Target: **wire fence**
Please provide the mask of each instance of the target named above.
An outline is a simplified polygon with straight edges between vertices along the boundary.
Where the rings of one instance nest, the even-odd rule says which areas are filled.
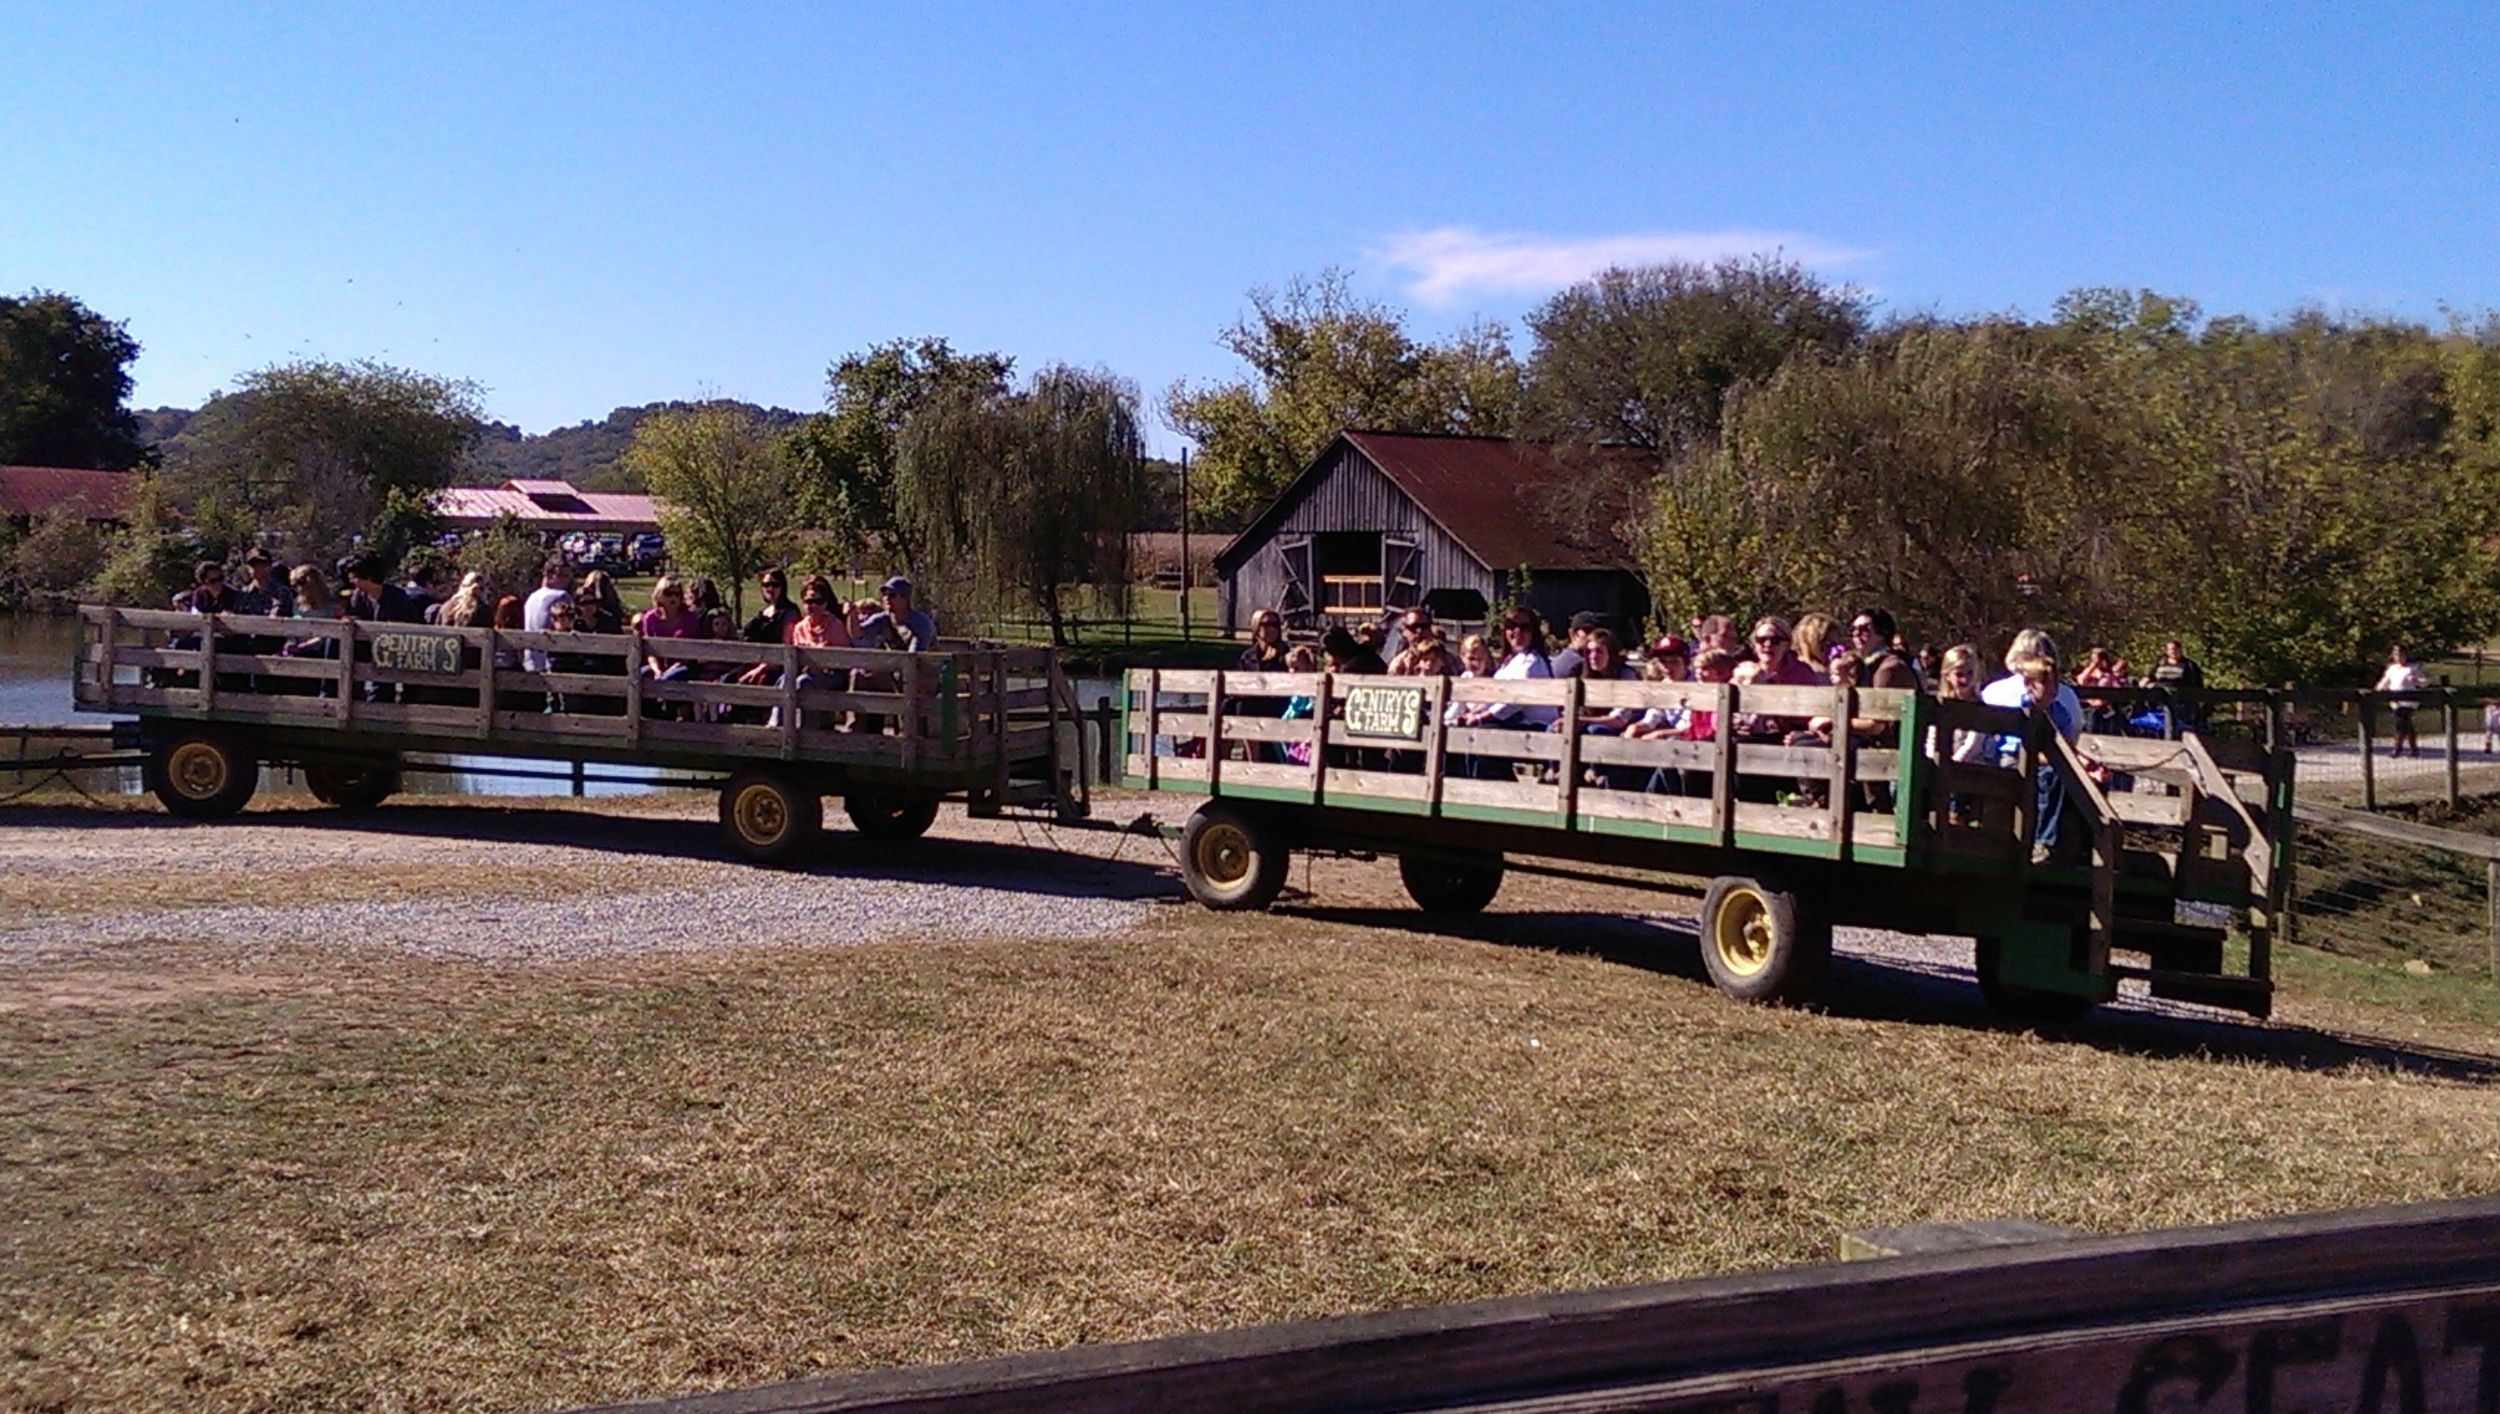
[[[2477,814],[2449,820],[2455,828],[2423,825],[2401,819],[2314,811],[2299,828],[2292,908],[2292,938],[2300,944],[2378,966],[2398,966],[2419,974],[2452,974],[2500,987],[2500,840],[2482,829],[2500,816]]]

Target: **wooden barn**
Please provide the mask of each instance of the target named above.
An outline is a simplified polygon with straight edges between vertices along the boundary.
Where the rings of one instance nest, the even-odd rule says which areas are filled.
[[[1243,632],[1261,607],[1279,610],[1297,634],[1392,615],[1420,602],[1444,622],[1479,623],[1524,579],[1524,601],[1557,627],[1584,609],[1602,614],[1620,632],[1638,632],[1650,605],[1623,530],[1623,489],[1640,480],[1612,453],[1495,438],[1347,431],[1334,437],[1307,469],[1216,556],[1221,619],[1228,632]]]

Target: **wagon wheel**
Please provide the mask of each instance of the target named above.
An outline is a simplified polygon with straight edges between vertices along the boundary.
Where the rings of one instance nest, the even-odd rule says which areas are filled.
[[[899,796],[865,792],[855,792],[845,797],[845,811],[859,833],[872,840],[898,842],[919,838],[931,828],[939,812],[940,802],[935,796]]]
[[[1471,857],[1428,854],[1400,855],[1400,878],[1411,898],[1425,911],[1440,914],[1471,914],[1483,911],[1497,895],[1504,881],[1504,861],[1499,854]]]
[[[307,763],[304,768],[307,787],[316,798],[326,804],[349,810],[371,809],[399,791],[403,782],[394,760],[367,761],[320,761]]]
[[[1797,894],[1774,880],[1724,875],[1711,882],[1699,915],[1702,961],[1714,985],[1727,994],[1747,1001],[1789,1003],[1805,1001],[1818,989],[1828,969],[1831,949],[1830,924],[1814,917]]]
[[[1184,881],[1195,899],[1208,908],[1218,911],[1256,911],[1266,909],[1282,890],[1291,856],[1274,825],[1259,815],[1226,801],[1211,801],[1193,813],[1183,830],[1181,858]]]
[[[804,787],[778,771],[750,770],[736,773],[721,789],[720,817],[725,835],[734,851],[753,862],[788,868],[804,862],[822,835],[822,798],[816,791]]]
[[[180,730],[158,743],[150,753],[144,769],[145,784],[171,814],[193,819],[221,819],[239,812],[252,797],[258,784],[259,760],[246,744],[230,733],[206,728]]]

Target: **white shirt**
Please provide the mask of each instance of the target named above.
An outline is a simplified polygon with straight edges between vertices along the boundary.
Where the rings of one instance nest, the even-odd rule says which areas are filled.
[[[2061,735],[2071,743],[2078,738],[2083,715],[2079,697],[2068,683],[2060,681],[2049,708],[2051,720]],[[2030,698],[2028,685],[2020,675],[2009,673],[1985,685],[1979,699],[1986,705],[2017,710],[2029,710]],[[2018,757],[2019,741],[2011,736],[1998,737],[1998,753],[2003,764],[2013,765]]]
[[[546,632],[551,630],[550,612],[554,604],[570,597],[569,590],[542,585],[526,598],[523,608],[523,630],[530,632]],[[523,665],[528,671],[545,672],[549,667],[549,654],[540,650],[528,650],[523,655]]]
[[[2411,662],[2391,663],[2385,669],[2377,685],[2377,690],[2384,692],[2418,692],[2427,689],[2427,680],[2419,665]]]
[[[1508,680],[1550,679],[1554,676],[1547,655],[1532,651],[1522,651],[1509,655],[1497,669],[1493,677]],[[1486,715],[1486,720],[1514,722],[1519,725],[1542,729],[1548,727],[1559,715],[1559,708],[1551,706],[1525,705],[1498,703]]]

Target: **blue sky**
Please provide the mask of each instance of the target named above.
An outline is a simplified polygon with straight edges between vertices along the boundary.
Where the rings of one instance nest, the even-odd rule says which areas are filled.
[[[1481,315],[1512,323],[1554,289],[1611,261],[1780,247],[1902,312],[2041,311],[2077,284],[2146,285],[2258,316],[2308,303],[2421,317],[2500,304],[2500,10],[2490,6],[1921,6],[1907,19],[1870,5],[573,5],[0,5],[0,290],[62,289],[126,324],[143,346],[135,403],[194,405],[247,370],[293,356],[372,357],[483,384],[490,414],[537,432],[636,402],[716,394],[812,409],[834,357],[890,337],[937,333],[966,348],[1108,366],[1147,390],[1233,371],[1214,339],[1254,287],[1339,265],[1430,335]]]

